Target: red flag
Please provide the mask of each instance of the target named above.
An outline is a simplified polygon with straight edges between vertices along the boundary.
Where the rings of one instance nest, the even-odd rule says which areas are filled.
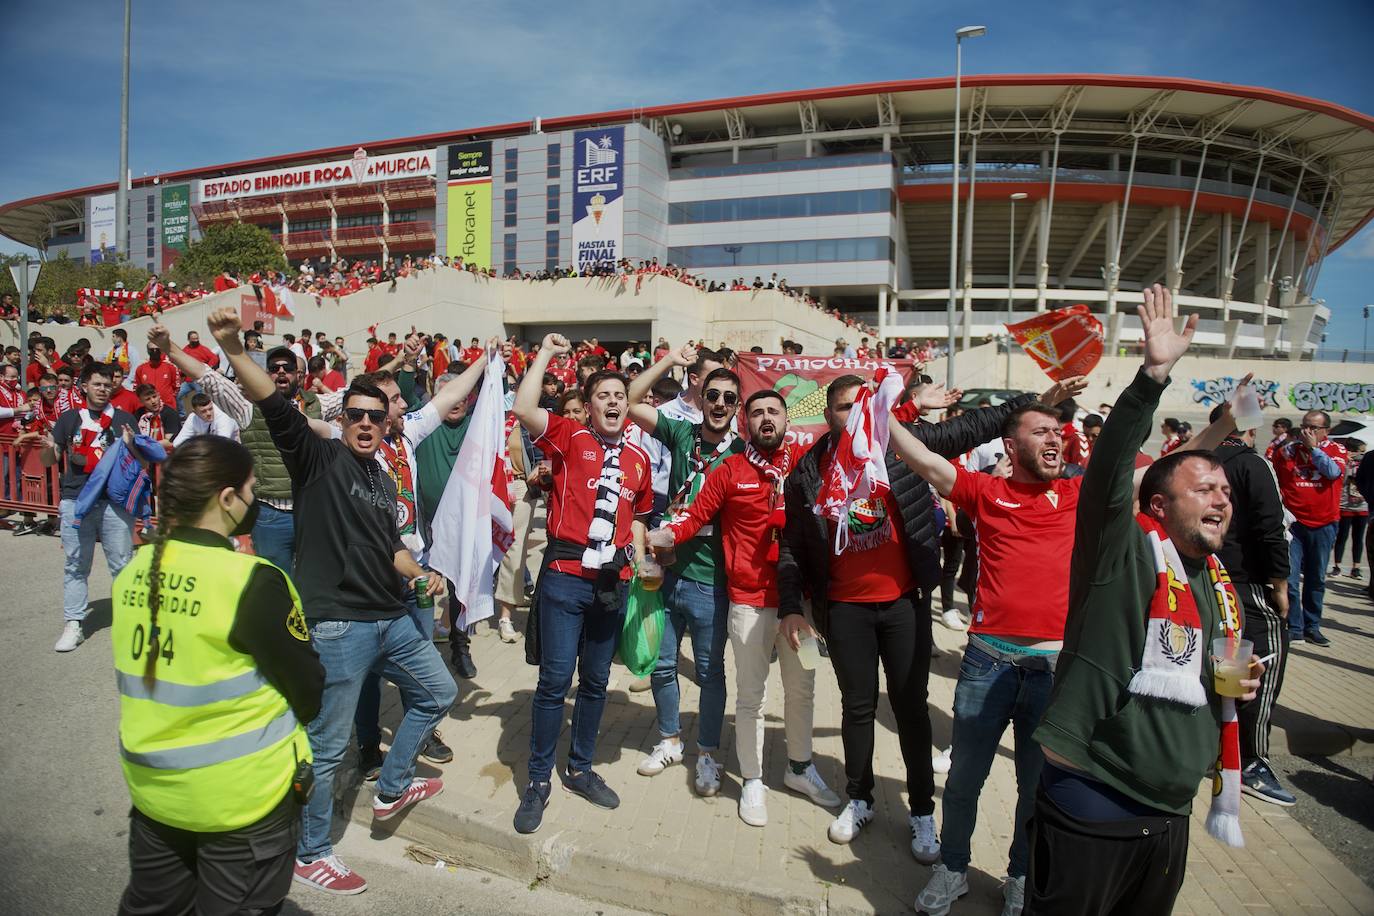
[[[1098,364],[1103,352],[1104,337],[1102,325],[1085,304],[1079,304],[1047,312],[1013,325],[1004,325],[1025,351],[1056,381],[1073,376],[1086,375]]]

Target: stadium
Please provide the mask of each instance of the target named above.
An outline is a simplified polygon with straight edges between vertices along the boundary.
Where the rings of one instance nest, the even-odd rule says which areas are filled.
[[[977,75],[964,78],[958,106],[953,78],[846,86],[549,118],[307,151],[136,178],[129,197],[130,261],[159,271],[207,227],[234,220],[259,224],[277,236],[291,262],[323,256],[362,259],[437,252],[506,274],[629,259],[674,264],[714,281],[778,277],[894,338],[945,338],[952,242],[957,248],[955,331],[962,348],[997,337],[1006,320],[1084,302],[1101,318],[1113,353],[1135,340],[1134,322],[1122,322],[1149,283],[1165,282],[1200,319],[1198,348],[1215,356],[1312,356],[1331,311],[1312,295],[1325,258],[1374,216],[1374,118],[1334,104],[1272,90],[1185,79],[1102,75]],[[107,257],[114,237],[114,184],[80,188],[0,205],[0,233],[52,256]],[[656,336],[672,325],[662,313],[619,329],[612,310],[597,316],[583,310],[547,320],[585,322],[607,339]],[[958,112],[958,236],[950,236]],[[504,322],[536,331],[528,307]]]

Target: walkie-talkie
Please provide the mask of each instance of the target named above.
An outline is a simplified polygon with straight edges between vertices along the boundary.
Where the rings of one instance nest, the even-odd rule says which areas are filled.
[[[291,786],[293,797],[299,805],[304,806],[308,804],[312,797],[315,786],[315,780],[312,763],[308,761],[301,761],[298,756],[294,742],[292,746],[294,759],[296,763]]]

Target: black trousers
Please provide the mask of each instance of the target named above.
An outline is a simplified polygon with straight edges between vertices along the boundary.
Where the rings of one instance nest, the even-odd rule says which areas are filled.
[[[1333,551],[1333,564],[1339,566],[1342,561],[1347,540],[1351,542],[1351,568],[1358,568],[1361,562],[1368,519],[1368,515],[1342,515],[1339,521],[1337,535]]]
[[[1030,865],[1026,882],[1024,916],[1168,916],[1184,881],[1188,846],[1189,817],[1185,816],[1140,817],[1108,821],[1083,821],[1064,813],[1047,797],[1043,785],[1036,790],[1035,814],[1030,824]]]
[[[156,914],[278,914],[292,882],[295,851],[300,830],[300,808],[289,793],[273,811],[254,824],[229,832],[203,833],[167,826],[131,808],[129,842],[131,875],[119,907],[120,916],[152,916]]]
[[[1253,654],[1262,658],[1277,652],[1276,658],[1268,664],[1255,700],[1237,702],[1237,717],[1240,733],[1240,746],[1243,766],[1268,756],[1272,712],[1282,687],[1289,651],[1289,634],[1287,622],[1269,602],[1269,586],[1253,583],[1236,583],[1236,589],[1241,601],[1244,616],[1242,635],[1253,642]]]
[[[874,774],[873,767],[875,717],[879,694],[879,663],[886,676],[887,692],[896,721],[899,740],[906,769],[910,809],[914,815],[934,814],[934,781],[930,762],[931,728],[927,699],[932,638],[929,595],[916,591],[895,601],[863,604],[840,602],[830,604],[827,643],[841,693],[842,718],[841,729],[848,797],[873,803]]]

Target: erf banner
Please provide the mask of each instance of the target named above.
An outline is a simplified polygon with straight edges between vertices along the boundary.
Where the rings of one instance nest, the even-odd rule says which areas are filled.
[[[577,131],[574,140],[573,242],[578,273],[589,272],[599,264],[614,263],[623,257],[624,127],[615,127],[598,130]]]
[[[162,250],[161,267],[165,272],[187,248],[190,228],[189,185],[177,185],[162,187],[161,210],[161,230]]]
[[[114,258],[116,241],[115,224],[115,216],[116,206],[114,194],[90,198],[90,210],[87,236],[90,252],[89,263],[94,264]]]
[[[768,388],[778,391],[786,402],[789,425],[787,440],[808,447],[828,431],[824,415],[827,388],[831,381],[845,375],[856,375],[869,381],[881,365],[898,373],[905,383],[916,368],[912,359],[866,359],[835,357],[830,358],[744,353],[739,353],[735,370],[741,379],[742,397],[746,399],[757,390]]]
[[[451,258],[461,257],[465,263],[482,268],[491,268],[491,209],[492,145],[490,141],[448,146],[447,221],[447,256]]]

